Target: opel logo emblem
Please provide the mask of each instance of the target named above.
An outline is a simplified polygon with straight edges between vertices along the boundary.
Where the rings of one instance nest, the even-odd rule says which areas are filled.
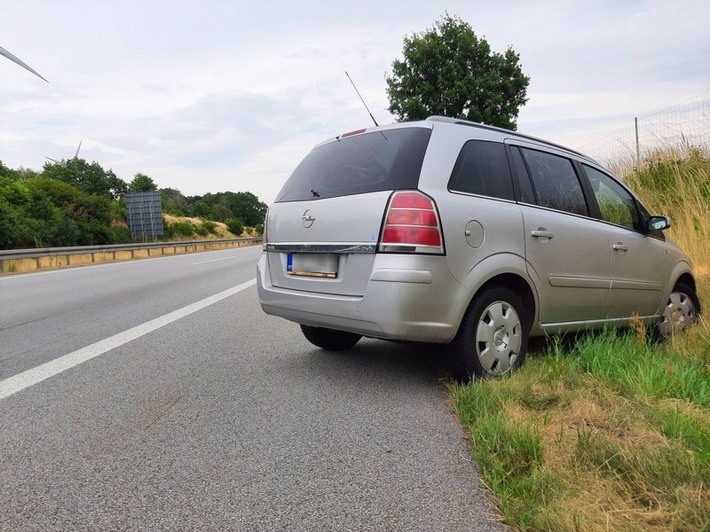
[[[311,209],[307,209],[303,214],[301,218],[304,228],[310,228],[316,220],[312,213]]]

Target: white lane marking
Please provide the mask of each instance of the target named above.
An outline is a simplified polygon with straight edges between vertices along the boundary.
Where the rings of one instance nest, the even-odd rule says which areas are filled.
[[[199,265],[214,262],[222,261],[227,260],[231,260],[238,257],[234,256],[231,256],[233,257],[219,258],[221,259],[215,259],[203,261],[191,263],[191,265]]]
[[[8,397],[22,390],[56,375],[140,337],[209,306],[255,285],[257,280],[253,279],[192,304],[142,324],[36,367],[6,379],[0,382],[0,400]]]

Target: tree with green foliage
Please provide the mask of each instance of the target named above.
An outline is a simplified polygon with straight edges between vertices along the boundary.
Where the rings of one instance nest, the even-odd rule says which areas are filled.
[[[223,222],[231,218],[239,219],[245,224],[252,227],[259,223],[263,223],[266,213],[267,205],[260,201],[257,196],[249,192],[222,192],[214,194],[208,193],[201,197],[192,197],[187,199],[190,205],[189,214],[193,216]]]
[[[157,191],[158,188],[153,179],[146,175],[139,172],[135,176],[133,180],[129,183],[128,188],[128,192],[148,192]]]
[[[16,171],[8,167],[0,160],[0,178],[3,177],[15,179],[16,177]]]
[[[44,178],[40,178],[26,182],[28,186],[43,193],[59,211],[60,217],[65,220],[58,225],[53,237],[53,245],[65,246],[70,245],[100,245],[113,243],[109,228],[113,219],[112,210],[112,203],[107,197],[87,194],[73,186],[53,180]]]
[[[83,192],[87,194],[101,196],[111,199],[116,200],[124,196],[128,189],[126,182],[117,177],[112,170],[105,171],[97,162],[88,163],[85,159],[76,158],[66,159],[59,162],[48,162],[43,165],[42,177],[58,180],[76,187]]]
[[[386,78],[388,95],[390,103],[389,110],[402,121],[423,119],[431,115],[438,115],[484,123],[515,130],[519,110],[527,101],[526,93],[530,78],[523,74],[519,61],[519,55],[510,47],[502,54],[491,51],[489,43],[483,38],[477,37],[469,24],[460,18],[446,14],[430,30],[404,38],[403,60],[394,60],[392,74]]]
[[[179,190],[170,188],[162,188],[160,189],[162,209],[164,213],[170,214],[176,216],[186,216],[189,207],[187,199]]]
[[[71,185],[57,180],[42,178],[23,180],[16,180],[6,177],[0,177],[0,248],[8,249],[116,243],[125,239],[120,230],[111,226],[113,220],[112,203],[108,198],[86,194]]]
[[[25,180],[35,178],[40,176],[40,173],[34,170],[27,168],[21,167],[17,169],[12,169],[8,167],[0,160],[0,177],[6,177],[15,180]]]
[[[18,225],[18,222],[15,210],[5,198],[0,194],[0,249],[11,249],[15,247],[15,230]]]
[[[52,240],[52,233],[60,215],[46,196],[40,191],[34,190],[25,182],[5,177],[0,177],[0,247],[7,248],[31,248]]]

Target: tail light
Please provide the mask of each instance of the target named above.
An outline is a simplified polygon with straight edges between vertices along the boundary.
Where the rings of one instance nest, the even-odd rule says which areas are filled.
[[[429,253],[434,254],[444,254],[444,243],[435,203],[432,199],[418,191],[400,191],[394,193],[390,198],[386,213],[379,245],[379,252]]]

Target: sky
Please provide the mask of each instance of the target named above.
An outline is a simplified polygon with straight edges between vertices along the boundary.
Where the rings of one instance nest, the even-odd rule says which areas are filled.
[[[578,149],[642,117],[710,90],[710,3],[706,0],[535,0],[422,1],[418,0],[299,1],[187,0],[0,0],[0,45],[39,72],[49,83],[0,56],[0,159],[7,167],[40,170],[47,159],[72,158],[81,142],[80,157],[98,163],[129,183],[138,172],[149,175],[159,187],[177,189],[187,196],[226,191],[251,192],[267,203],[272,202],[288,175],[315,144],[342,133],[370,125],[372,121],[345,74],[349,73],[379,124],[395,122],[388,110],[385,79],[395,59],[402,59],[403,37],[430,29],[446,13],[462,18],[500,54],[510,47],[519,54],[523,72],[531,78],[527,103],[518,114],[518,131]]]

